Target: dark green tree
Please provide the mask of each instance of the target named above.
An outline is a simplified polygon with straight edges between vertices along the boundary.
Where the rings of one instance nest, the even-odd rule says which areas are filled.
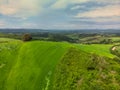
[[[22,38],[23,41],[28,41],[32,40],[32,36],[31,35],[27,33],[28,34],[24,34]]]

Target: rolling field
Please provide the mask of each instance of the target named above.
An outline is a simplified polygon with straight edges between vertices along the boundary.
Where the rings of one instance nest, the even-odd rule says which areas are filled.
[[[110,84],[110,83],[108,87],[107,85],[108,82],[104,82],[102,75],[106,74],[106,80],[114,80],[115,78],[116,82],[112,81],[114,82],[110,82],[115,84],[116,85],[112,85],[119,87],[119,84],[117,82],[119,82],[119,78],[117,81],[116,79],[120,76],[118,74],[120,68],[119,64],[115,61],[111,61],[115,56],[110,53],[109,48],[113,45],[103,45],[97,44],[91,45],[73,44],[62,42],[55,42],[39,41],[23,42],[15,40],[9,40],[2,38],[0,41],[2,42],[0,45],[0,90],[82,90],[88,89],[90,83],[89,80],[93,81],[92,82],[91,85],[91,89],[89,90],[93,90],[94,86],[95,85],[96,85],[95,89],[99,87],[96,86],[100,84],[94,82],[101,82],[101,88],[99,85],[100,90],[104,90],[104,84],[109,90]],[[115,71],[114,78],[111,76],[113,71]],[[106,73],[107,69],[111,73]],[[77,89],[80,88],[80,85],[83,85],[81,89]],[[105,58],[101,56],[105,56],[107,58]],[[6,42],[2,43],[4,42],[2,41],[8,41]],[[99,78],[101,80],[96,80]],[[85,85],[87,87],[84,89]],[[96,78],[94,79],[92,80],[92,78]],[[82,84],[78,84],[81,82]],[[115,64],[116,66],[113,65]]]
[[[69,45],[56,43],[46,42],[32,42],[28,43],[27,43],[22,46],[18,56],[16,64],[12,69],[12,70],[9,75],[8,80],[7,86],[9,88],[7,89],[14,90],[18,89],[23,90],[47,90],[49,84],[52,79],[52,75],[54,72],[55,67],[59,60],[60,60],[67,50],[69,46]]]
[[[114,41],[120,41],[120,37],[112,37],[109,39],[112,39]]]
[[[0,43],[0,90],[4,90],[6,81],[7,81],[8,76],[10,71],[13,65],[14,67],[16,60],[20,46],[21,46],[21,42],[20,42],[16,40],[10,39],[5,39],[4,38],[0,39],[0,41],[3,43]]]
[[[76,48],[77,47],[81,50],[85,51],[85,52],[97,54],[103,56],[110,57],[108,58],[113,58],[116,56],[110,53],[110,48],[114,45],[110,44],[93,44],[89,45],[81,44],[76,44]]]
[[[2,55],[3,56],[7,56],[7,58],[6,62],[8,63],[12,66],[10,66],[8,71],[2,72],[4,74],[0,77],[3,77],[7,72],[7,76],[4,78],[1,79],[5,79],[0,83],[5,84],[1,86],[2,90],[26,90],[26,89],[29,90],[47,90],[48,87],[50,83],[51,80],[52,82],[52,75],[54,71],[56,65],[62,57],[67,51],[68,49],[71,45],[70,45],[66,43],[61,43],[43,42],[36,41],[34,42],[30,42],[26,43],[21,46],[20,50],[18,50],[18,54],[16,51],[12,50],[12,52],[9,57],[7,55],[9,55],[9,51],[2,52],[6,55]],[[1,69],[4,69],[4,67],[8,66],[6,63],[6,66],[2,66],[5,64],[1,64]],[[9,42],[8,46],[11,46]],[[5,46],[5,45],[6,44],[2,45]],[[14,63],[12,64],[9,63]],[[2,59],[4,60],[6,59]],[[2,61],[4,62],[6,61]],[[3,88],[4,85],[4,89]],[[11,60],[13,61],[10,61]]]

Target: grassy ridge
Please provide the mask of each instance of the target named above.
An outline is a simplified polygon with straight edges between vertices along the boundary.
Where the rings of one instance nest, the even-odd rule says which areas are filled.
[[[94,53],[99,55],[108,57],[113,58],[114,56],[109,52],[109,48],[113,45],[101,45],[97,44],[93,45],[87,45],[71,44],[63,42],[56,42],[34,41],[30,42],[22,43],[20,41],[5,39],[1,39],[0,50],[0,78],[1,76],[0,80],[0,90],[70,90],[74,89],[75,90],[81,86],[82,84],[84,90],[84,87],[88,88],[89,87],[87,83],[91,84],[88,81],[95,77],[95,82],[97,82],[96,78],[100,78],[100,75],[105,74],[106,76],[107,68],[112,74],[112,71],[117,71],[117,74],[113,75],[117,78],[119,77],[118,72],[120,68],[118,62],[112,61],[112,59],[108,60],[108,58],[101,57],[96,55],[88,54],[90,53]],[[108,67],[105,67],[105,72],[100,72],[103,73],[96,76],[96,73],[101,73],[99,72],[104,65]],[[93,85],[90,90],[97,90],[92,87],[95,85],[99,85],[93,82]],[[109,60],[109,64],[113,64],[107,66],[106,62],[108,62]],[[82,82],[83,79],[85,81],[81,84],[76,84]],[[102,83],[103,84],[107,85],[103,80]],[[89,70],[89,72],[88,73],[88,69],[95,69],[93,70]],[[108,80],[109,76],[107,73],[108,77],[108,78],[105,79]],[[94,63],[93,60],[97,60]],[[116,83],[119,82],[120,81],[116,81]],[[108,88],[109,88],[109,86],[105,86]],[[7,41],[8,42],[3,42],[3,41]],[[109,80],[113,80],[112,78]],[[111,69],[108,68],[109,66]]]
[[[7,85],[7,89],[10,90],[42,90],[47,90],[48,86],[49,86],[50,82],[52,79],[52,75],[54,71],[55,67],[57,63],[61,58],[67,50],[69,46],[69,44],[64,44],[48,42],[32,42],[28,43],[25,43],[22,47],[19,53],[19,57],[18,57],[16,65],[13,67],[9,75]]]
[[[4,90],[4,88],[6,88],[5,84],[7,80],[7,78],[12,67],[13,66],[15,65],[16,60],[20,46],[21,46],[21,42],[15,40],[11,40],[5,39],[1,38],[3,39],[0,39],[0,41],[4,41],[3,40],[8,42],[3,43],[0,43],[0,90]],[[11,42],[12,41],[14,42]]]
[[[68,52],[63,58],[59,64],[56,69],[56,71],[54,75],[54,81],[52,87],[53,85],[53,90],[119,90],[120,88],[120,66],[118,60],[114,60],[109,58],[103,57],[93,54],[89,54],[85,52],[79,50],[75,48],[70,48]]]

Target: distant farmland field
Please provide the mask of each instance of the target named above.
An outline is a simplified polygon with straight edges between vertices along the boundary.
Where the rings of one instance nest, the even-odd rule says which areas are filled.
[[[77,47],[82,50],[86,52],[93,53],[100,55],[105,56],[112,58],[116,57],[114,56],[116,55],[111,54],[110,49],[113,45],[111,44],[94,44],[88,45],[80,44],[76,44]]]

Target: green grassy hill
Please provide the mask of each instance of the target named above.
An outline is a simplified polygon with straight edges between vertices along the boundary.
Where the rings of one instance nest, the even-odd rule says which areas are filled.
[[[55,67],[58,62],[67,51],[67,50],[69,46],[68,44],[64,44],[48,42],[32,42],[28,43],[25,43],[21,48],[19,52],[19,53],[16,64],[15,65],[12,69],[7,80],[7,88],[10,90],[14,90],[18,89],[23,90],[45,90],[45,89],[47,90],[48,86],[51,82],[52,78],[52,74],[54,73]]]
[[[120,60],[116,59],[112,59],[107,57],[103,57],[95,54],[90,54],[79,50],[75,48],[70,48],[67,54],[65,54],[65,55],[61,61],[58,65],[54,74],[54,81],[52,85],[53,86],[52,89],[55,90],[119,90],[120,86]]]
[[[16,63],[16,59],[18,55],[19,49],[22,43],[19,41],[11,39],[6,39],[2,38],[1,40],[0,38],[0,90],[4,90],[6,87],[6,85],[5,85],[10,72],[12,69],[11,69]]]
[[[111,58],[114,58],[116,56],[112,54],[111,55],[110,48],[114,45],[110,44],[92,44],[88,45],[84,44],[75,44],[75,46],[79,48],[79,49],[89,53],[93,53],[94,55],[94,53],[99,55],[104,56]]]
[[[84,45],[76,45],[68,43],[62,42],[33,41],[29,42],[23,42],[15,40],[8,40],[7,42],[1,42],[0,47],[0,90],[87,90],[85,89],[92,90],[117,90],[119,88],[119,81],[120,83],[119,76],[120,78],[119,73],[120,68],[119,61],[115,59],[116,60],[112,59],[112,58],[116,57],[110,53],[109,50],[110,45],[105,47],[103,46],[102,45],[100,50],[100,45],[90,45],[89,47]],[[0,40],[4,41],[4,39]]]

